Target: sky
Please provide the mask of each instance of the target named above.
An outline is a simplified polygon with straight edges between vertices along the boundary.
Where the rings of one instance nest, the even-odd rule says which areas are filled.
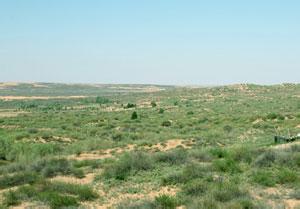
[[[287,82],[300,83],[300,0],[205,0],[84,0],[0,0],[0,81],[37,82],[94,83],[117,83],[197,85],[211,85],[241,83],[271,84]]]

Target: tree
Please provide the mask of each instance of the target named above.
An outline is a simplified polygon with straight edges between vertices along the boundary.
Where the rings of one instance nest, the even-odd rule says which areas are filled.
[[[134,120],[138,118],[138,115],[136,111],[134,111],[131,116],[131,119]]]
[[[151,104],[152,107],[156,107],[157,105],[155,101],[152,101]]]

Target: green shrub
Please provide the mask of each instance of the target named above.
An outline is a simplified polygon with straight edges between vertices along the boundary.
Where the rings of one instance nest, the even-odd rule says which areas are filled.
[[[52,183],[47,182],[44,186],[43,190],[54,192],[60,192],[58,193],[73,195],[78,196],[78,198],[82,201],[87,201],[92,200],[98,197],[98,196],[89,186],[83,185],[72,184],[68,183],[56,182],[50,182]]]
[[[254,182],[264,186],[266,186],[270,187],[275,186],[276,182],[276,178],[275,180],[274,175],[271,171],[259,170],[257,171],[256,171],[252,174],[252,178]]]
[[[282,184],[291,183],[296,182],[299,178],[297,172],[286,168],[281,168],[281,170],[280,168],[276,174],[277,179],[277,183]]]
[[[256,158],[255,162],[254,162],[256,166],[261,167],[268,167],[272,166],[276,159],[276,154],[275,152],[271,150],[267,150],[266,152],[260,155]]]
[[[138,115],[136,111],[134,111],[131,116],[131,119],[134,120],[138,118]]]
[[[226,202],[246,196],[246,192],[241,190],[238,186],[237,184],[229,182],[219,182],[221,183],[217,183],[215,188],[213,191],[213,196],[215,199],[216,200],[220,202]]]
[[[152,107],[156,107],[157,105],[155,101],[151,101],[151,105]]]
[[[106,104],[112,102],[108,99],[103,97],[97,96],[95,102],[99,104]]]
[[[190,157],[202,162],[211,162],[212,158],[212,157],[211,153],[205,150],[201,149],[195,149],[197,150],[193,150],[189,151],[189,157]]]
[[[213,165],[214,167],[217,171],[233,173],[241,172],[241,169],[238,163],[234,160],[230,158],[226,159],[220,159],[213,161]]]
[[[98,195],[92,191],[92,189],[87,186],[81,185],[71,184],[59,182],[52,182],[44,181],[37,184],[28,186],[23,186],[19,187],[16,191],[12,192],[5,193],[4,198],[4,202],[7,206],[16,205],[23,201],[40,201],[45,203],[49,205],[51,209],[57,209],[62,208],[79,206],[79,201],[88,201],[96,199]]]
[[[6,206],[10,206],[19,205],[21,202],[19,197],[16,192],[15,192],[11,190],[9,191],[8,192],[3,194],[3,198],[4,198],[3,204]]]
[[[38,133],[38,129],[34,128],[31,128],[27,130],[29,134],[34,134]]]
[[[165,110],[162,108],[159,109],[159,114],[163,114]]]
[[[153,166],[153,162],[150,157],[146,154],[141,152],[134,152],[132,153],[126,153],[117,161],[113,164],[107,167],[106,168],[103,174],[105,178],[114,178],[120,180],[124,180],[130,175],[134,175],[135,173],[136,172],[144,170],[148,170],[152,168]]]
[[[225,125],[223,128],[223,129],[225,132],[230,133],[233,129],[234,128],[229,125]]]
[[[250,164],[253,160],[254,156],[258,155],[257,154],[257,150],[254,148],[247,146],[241,145],[243,146],[238,146],[231,149],[230,148],[229,155],[232,159],[236,161],[243,162]]]
[[[196,179],[189,182],[183,187],[183,191],[186,195],[195,196],[200,196],[206,194],[208,190],[208,186],[207,182],[203,182],[205,181],[198,179]]]
[[[38,200],[39,200],[48,204],[49,204],[50,208],[53,209],[60,209],[62,208],[79,206],[79,204],[75,197],[70,196],[66,195],[62,195],[55,192],[43,192],[38,195]]]
[[[210,165],[204,165],[200,163],[201,164],[195,163],[188,163],[184,168],[182,174],[182,176],[186,181],[197,178],[204,178],[208,176],[206,175],[211,175],[211,169]]]
[[[186,162],[187,158],[187,154],[186,150],[182,149],[176,149],[166,152],[160,152],[155,155],[155,160],[158,162],[163,162],[168,163],[172,165],[178,164],[182,164]]]
[[[3,160],[7,160],[8,153],[10,152],[13,142],[11,140],[7,139],[0,138],[0,159]]]
[[[182,172],[173,172],[169,174],[162,177],[162,185],[171,185],[185,182],[186,180],[186,176],[185,178],[182,174]]]
[[[124,107],[128,109],[131,108],[135,108],[136,106],[136,104],[129,103]]]
[[[39,176],[35,173],[31,172],[22,172],[24,173],[19,173],[9,176],[4,176],[0,177],[0,189],[5,189],[11,187],[27,184],[32,184],[38,181],[39,180]]]
[[[218,158],[224,158],[224,157],[228,156],[228,154],[227,150],[226,150],[223,148],[218,147],[216,148],[212,148],[210,151],[212,155]]]
[[[167,120],[169,121],[163,121],[161,125],[165,127],[170,127],[172,125],[171,121]]]
[[[176,198],[168,195],[162,194],[164,195],[161,195],[155,198],[155,202],[156,206],[155,208],[171,209],[175,209],[178,204],[178,202]]]

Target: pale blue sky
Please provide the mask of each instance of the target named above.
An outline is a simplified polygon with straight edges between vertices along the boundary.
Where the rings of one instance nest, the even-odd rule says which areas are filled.
[[[196,84],[200,85],[213,84],[243,83],[245,82],[267,84],[286,82],[300,82],[300,0],[212,0],[208,1],[194,0],[0,0],[0,81],[24,81],[92,83],[142,83],[165,84]]]

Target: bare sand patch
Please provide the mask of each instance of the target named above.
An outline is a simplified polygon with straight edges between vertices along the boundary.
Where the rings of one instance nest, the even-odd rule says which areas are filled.
[[[195,143],[191,140],[187,141],[189,140],[177,139],[172,139],[163,143],[159,143],[151,146],[146,146],[144,147],[148,150],[155,151],[157,150],[162,151],[167,151],[171,149],[177,148],[178,147],[182,147],[186,149],[192,148],[190,147]]]
[[[251,123],[253,124],[257,124],[263,122],[263,119],[261,118],[260,118],[256,119],[256,120]]]
[[[251,196],[255,199],[265,202],[269,206],[272,208],[277,208],[280,204],[280,207],[288,209],[296,209],[299,205],[300,207],[300,200],[292,199],[289,197],[289,193],[291,193],[292,189],[283,188],[279,187],[269,187],[271,188],[261,189],[263,188],[257,189],[259,190],[253,189],[251,192]]]
[[[19,205],[10,207],[10,209],[32,209],[36,208],[41,209],[50,209],[50,206],[42,205],[40,204],[42,203],[40,203],[24,202]]]
[[[288,199],[290,200],[285,200],[284,203],[285,203],[286,209],[295,209],[300,207],[300,200],[292,199]]]
[[[119,154],[128,151],[132,151],[137,146],[133,144],[129,144],[125,147],[120,147],[108,149],[95,151],[92,152],[82,153],[78,155],[73,155],[69,157],[70,159],[79,160],[88,160],[101,159],[112,158],[114,157],[113,154]]]
[[[70,176],[57,176],[50,179],[50,181],[59,181],[67,183],[76,184],[88,184],[92,183],[96,174],[94,172],[92,173],[86,174],[84,178],[78,178]]]
[[[132,151],[137,148],[137,144],[128,144],[128,145],[124,147],[120,147],[102,150],[99,150],[91,152],[82,153],[78,155],[72,155],[68,158],[70,159],[79,160],[91,160],[100,159],[113,158],[115,153],[116,154],[120,154],[126,152]],[[167,151],[178,147],[182,147],[186,149],[188,149],[192,147],[195,142],[193,140],[173,139],[165,142],[156,144],[151,146],[144,146],[143,148],[147,151],[153,152],[158,151]]]
[[[16,129],[21,127],[18,125],[1,125],[0,128],[5,129]]]
[[[0,118],[11,117],[15,117],[21,114],[29,114],[29,112],[22,111],[18,111],[13,109],[1,109],[0,112]]]
[[[271,147],[274,149],[286,149],[290,148],[294,145],[300,145],[300,141],[295,141],[297,142],[291,142],[283,144],[275,145]]]
[[[114,208],[119,204],[125,201],[132,200],[141,200],[143,199],[152,200],[156,197],[164,194],[166,195],[175,196],[176,194],[179,190],[178,188],[174,187],[167,186],[159,188],[155,190],[149,186],[148,186],[144,188],[144,190],[139,193],[133,193],[135,194],[129,193],[121,193],[117,191],[111,190],[110,189],[109,194],[105,194],[108,196],[104,203],[83,203],[83,206],[90,208],[101,209]],[[106,193],[103,191],[101,191],[101,193]]]

